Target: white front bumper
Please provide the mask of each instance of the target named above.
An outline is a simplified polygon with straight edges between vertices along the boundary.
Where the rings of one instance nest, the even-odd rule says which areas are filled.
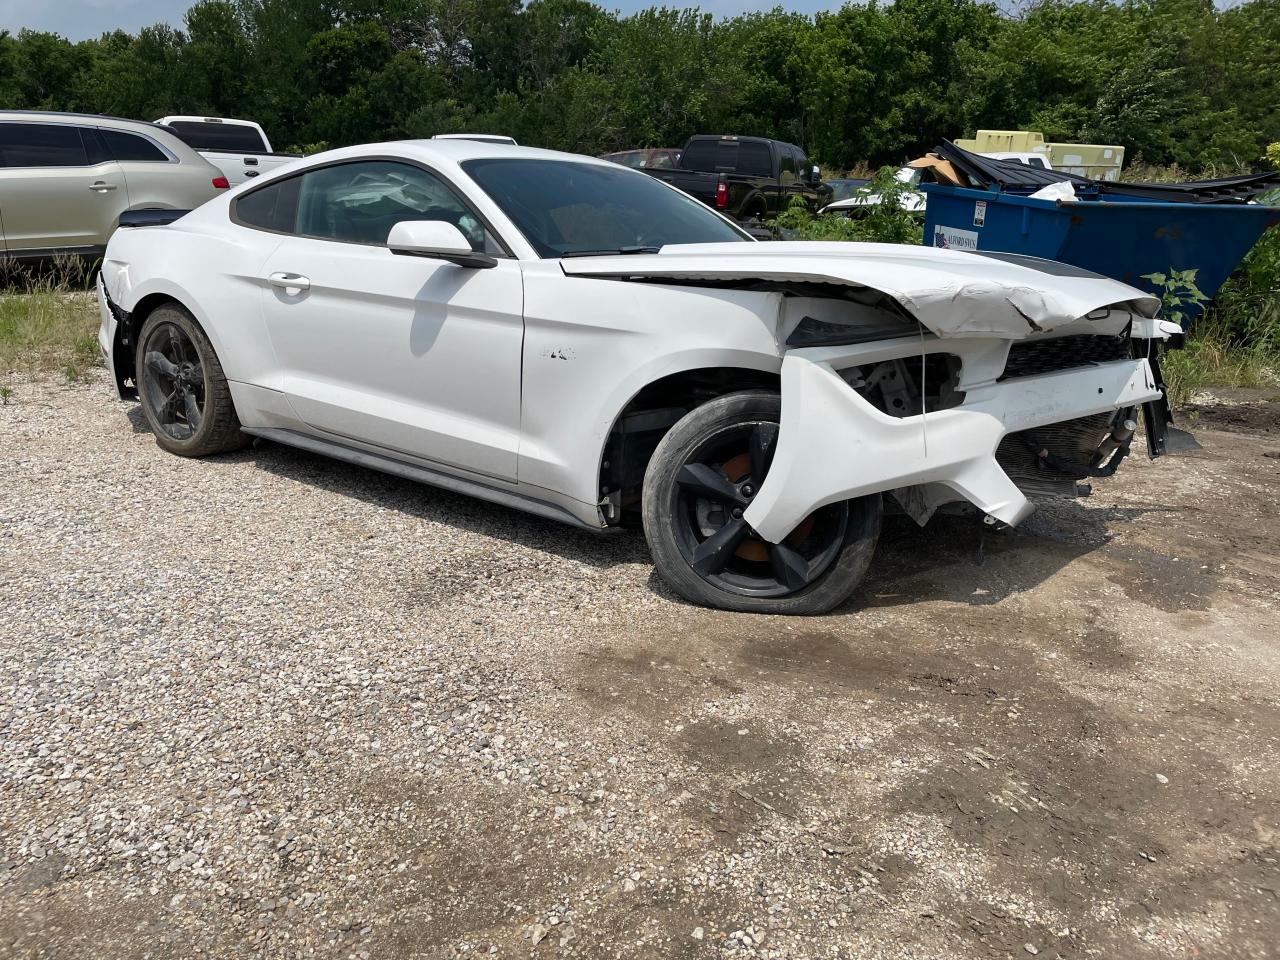
[[[872,493],[929,483],[941,483],[986,513],[1010,525],[1016,524],[1032,512],[1032,505],[995,460],[996,448],[1007,433],[1068,421],[1158,399],[1161,395],[1146,359],[1121,360],[1005,382],[993,379],[1003,367],[1003,356],[989,366],[986,382],[966,385],[963,405],[907,418],[890,417],[867,402],[835,370],[849,364],[849,351],[816,348],[788,352],[782,365],[782,414],[777,452],[766,480],[744,517],[763,538],[775,543],[789,534],[809,513],[827,504]]]

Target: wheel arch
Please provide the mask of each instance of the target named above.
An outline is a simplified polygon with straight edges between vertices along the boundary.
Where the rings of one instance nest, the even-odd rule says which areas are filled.
[[[191,304],[191,298],[167,288],[153,289],[137,298],[129,310],[122,309],[118,302],[114,303],[117,319],[112,358],[118,386],[122,396],[137,397],[135,353],[139,336],[147,318],[158,308],[169,303],[174,303],[186,310],[190,314],[213,345],[221,358],[222,353],[209,328]],[[130,379],[135,383],[131,389],[124,384]]]
[[[762,219],[768,215],[768,202],[762,190],[754,188],[741,206],[743,220],[756,216]]]
[[[638,505],[645,471],[657,445],[676,422],[690,410],[720,396],[751,389],[780,392],[782,382],[777,357],[760,357],[757,365],[754,357],[746,362],[713,365],[697,364],[651,377],[634,390],[609,423],[597,460],[597,488],[606,507],[606,518],[610,524],[620,522],[623,511]]]

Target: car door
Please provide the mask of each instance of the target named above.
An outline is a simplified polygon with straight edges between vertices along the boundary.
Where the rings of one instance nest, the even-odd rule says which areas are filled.
[[[119,164],[128,191],[129,209],[159,208],[178,209],[193,209],[219,193],[213,182],[219,171],[199,161],[184,163],[158,140],[142,133],[101,126],[92,133],[99,141],[105,153]]]
[[[262,271],[266,323],[280,370],[280,382],[300,420],[319,431],[489,477],[515,481],[520,411],[523,287],[521,270],[480,218],[440,176],[419,166],[389,159],[330,164],[247,193],[236,203],[236,217],[243,225],[258,223],[286,234]],[[476,269],[439,260],[393,254],[384,243],[392,225],[402,220],[445,220],[462,229],[476,248],[500,258],[492,269]]]
[[[118,163],[104,156],[90,153],[79,125],[31,121],[7,121],[0,124],[0,212],[4,218],[6,242],[9,254],[62,251],[93,253],[101,251],[118,222],[120,212],[129,205],[125,181]]]

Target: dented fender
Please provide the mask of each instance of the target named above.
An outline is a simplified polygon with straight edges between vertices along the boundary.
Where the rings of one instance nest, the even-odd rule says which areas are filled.
[[[1161,398],[1161,390],[1146,359],[1122,360],[1003,382],[992,379],[970,386],[962,405],[916,416],[897,418],[877,410],[842,378],[836,368],[862,362],[859,350],[823,348],[788,352],[782,367],[782,415],[776,452],[768,476],[743,516],[765,540],[780,542],[814,510],[836,501],[927,483],[941,484],[1004,524],[1016,525],[1034,510],[1031,504],[996,461],[996,450],[1005,434],[1137,405]]]

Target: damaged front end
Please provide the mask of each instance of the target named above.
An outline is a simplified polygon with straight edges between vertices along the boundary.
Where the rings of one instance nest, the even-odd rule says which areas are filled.
[[[1118,281],[1062,263],[1003,253],[975,253],[881,244],[799,242],[670,246],[655,255],[564,261],[565,274],[643,282],[781,293],[776,333],[782,358],[780,432],[770,472],[743,516],[762,538],[777,543],[824,505],[869,494],[888,493],[922,524],[943,504],[968,502],[997,523],[1015,525],[1033,511],[1030,496],[1071,496],[1085,492],[1084,481],[1113,474],[1130,451],[1141,410],[1151,456],[1158,456],[1190,440],[1173,429],[1157,359],[1163,343],[1182,331],[1158,318],[1159,299]]]
[[[924,333],[871,342],[795,348],[784,355],[782,421],[777,453],[769,476],[745,516],[764,539],[784,538],[811,511],[828,503],[878,492],[891,493],[898,506],[923,525],[943,504],[970,503],[991,521],[1014,526],[1032,512],[1031,497],[1071,497],[1089,492],[1087,480],[1111,476],[1129,453],[1143,411],[1151,456],[1165,452],[1171,427],[1158,365],[1158,341],[1171,332],[1157,320],[1133,316],[1124,304],[1099,310],[1050,332],[1015,340],[971,337],[949,339]]]

